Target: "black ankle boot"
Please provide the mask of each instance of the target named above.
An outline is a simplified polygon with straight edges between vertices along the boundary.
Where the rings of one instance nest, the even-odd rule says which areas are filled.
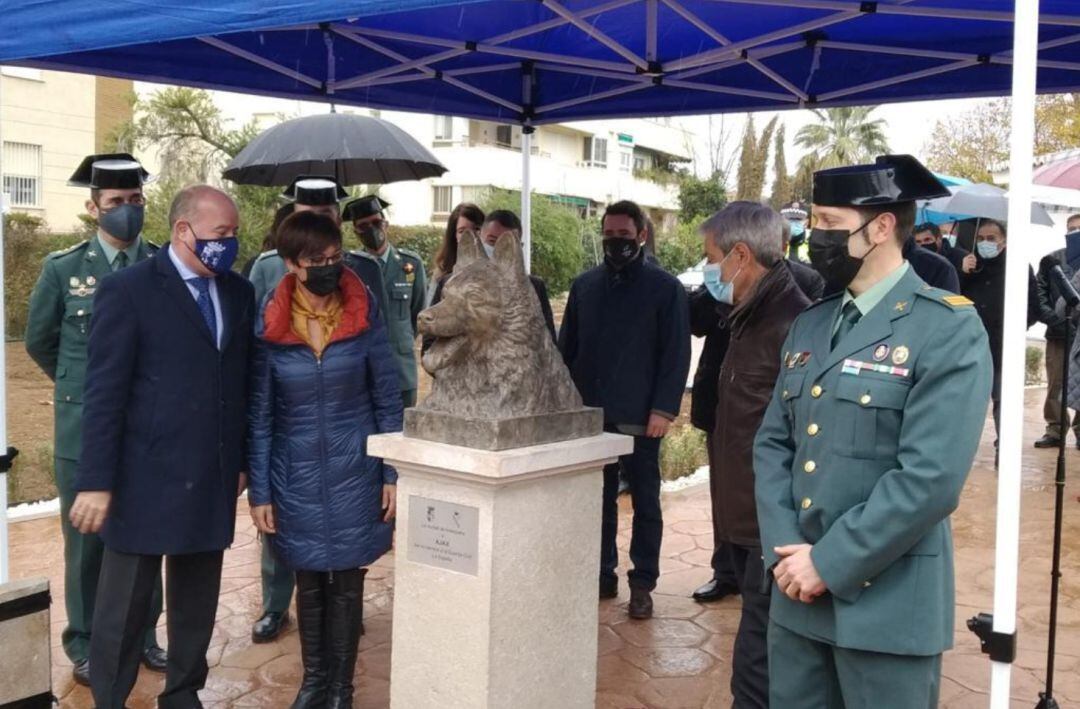
[[[350,709],[353,705],[353,683],[362,623],[362,606],[365,569],[331,572],[327,586],[328,596],[327,629],[329,656],[329,688],[326,707],[330,709]]]
[[[320,709],[326,705],[328,693],[328,639],[326,633],[328,614],[328,574],[323,572],[297,571],[296,576],[296,595],[297,617],[304,674],[302,683],[291,709]]]

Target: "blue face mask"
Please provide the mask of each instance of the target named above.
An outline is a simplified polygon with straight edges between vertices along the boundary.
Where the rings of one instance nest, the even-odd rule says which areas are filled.
[[[703,267],[704,285],[712,297],[719,303],[733,306],[733,284],[738,275],[741,268],[736,273],[730,281],[723,281],[722,276],[722,264],[731,254],[727,254],[719,263],[713,264],[708,263]]]
[[[1000,254],[1000,250],[998,244],[992,241],[979,241],[976,246],[978,254],[982,259],[988,260],[996,258]]]
[[[798,238],[803,236],[805,232],[805,228],[802,222],[798,221],[789,221],[790,236],[793,241],[802,240]]]
[[[189,228],[195,237],[195,247],[192,251],[202,264],[216,275],[221,275],[231,270],[239,251],[239,242],[237,236],[227,236],[216,239],[200,239],[189,223]]]

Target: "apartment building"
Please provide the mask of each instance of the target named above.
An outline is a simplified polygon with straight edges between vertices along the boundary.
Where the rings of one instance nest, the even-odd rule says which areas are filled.
[[[73,231],[79,227],[78,215],[84,212],[86,190],[67,186],[67,179],[85,155],[105,149],[107,140],[114,127],[131,117],[132,81],[15,67],[0,67],[0,176],[0,191],[6,195],[6,203],[11,210],[42,217],[53,232]]]

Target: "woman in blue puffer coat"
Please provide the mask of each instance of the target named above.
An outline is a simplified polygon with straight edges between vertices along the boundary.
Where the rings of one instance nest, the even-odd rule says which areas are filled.
[[[352,707],[354,669],[361,629],[364,568],[390,550],[395,508],[396,471],[365,452],[368,435],[401,430],[403,413],[396,364],[382,319],[369,313],[369,294],[360,279],[344,266],[340,229],[331,218],[304,211],[288,218],[278,232],[278,251],[290,271],[265,299],[257,325],[249,409],[249,499],[256,528],[270,536],[277,559],[296,572],[298,620],[305,677],[293,707]]]

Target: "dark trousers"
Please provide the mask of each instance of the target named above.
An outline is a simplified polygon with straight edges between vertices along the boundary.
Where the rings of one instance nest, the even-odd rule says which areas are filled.
[[[1071,426],[1078,441],[1080,439],[1080,413],[1073,416],[1066,410],[1065,420],[1061,419],[1060,407],[1061,403],[1062,369],[1063,362],[1068,353],[1065,341],[1047,339],[1045,353],[1045,363],[1047,379],[1047,390],[1043,410],[1046,436],[1058,438],[1066,434]]]
[[[713,510],[714,550],[711,559],[711,566],[714,579],[723,585],[738,585],[736,570],[732,567],[731,559],[734,552],[733,546],[722,540],[716,526],[717,516],[715,512],[719,507],[718,503],[719,497],[724,493],[720,489],[719,480],[715,480],[710,474],[710,496]],[[713,437],[711,432],[706,432],[706,450],[711,471],[713,467]]]
[[[142,626],[152,599],[155,580],[161,577],[162,556],[126,554],[106,548],[104,553],[90,648],[91,690],[97,709],[122,709],[136,681],[142,644]],[[220,587],[223,552],[207,552],[166,557],[166,585],[167,627],[169,651],[165,687],[157,699],[160,708],[189,709],[202,706],[196,694],[204,686],[208,671],[206,656],[214,624]]]
[[[261,558],[262,613],[268,613],[272,612],[284,614],[289,608],[294,588],[294,578],[293,571],[282,564],[275,557],[270,541],[264,536],[261,540],[262,549]]]
[[[628,575],[630,586],[652,591],[659,576],[659,559],[663,528],[660,497],[659,447],[662,439],[634,436],[634,453],[619,457],[618,462],[605,466],[604,472],[601,543],[600,577],[615,579],[618,562],[617,542],[618,514],[617,502],[620,469],[628,480],[633,509],[632,533],[630,551],[633,568]]]
[[[770,594],[762,593],[764,570],[760,547],[745,547],[732,544],[724,544],[728,553],[727,566],[733,570],[742,598],[742,611],[733,651],[731,687],[734,709],[769,709],[769,690],[767,634],[769,619]]]
[[[64,545],[64,598],[67,622],[61,637],[65,653],[74,664],[88,658],[92,623],[104,546],[99,535],[81,533],[70,524],[69,514],[76,495],[75,480],[78,461],[56,457],[54,461],[56,482],[60,500],[60,522]],[[162,586],[158,578],[144,627],[144,647],[157,646],[156,626],[162,610]]]

